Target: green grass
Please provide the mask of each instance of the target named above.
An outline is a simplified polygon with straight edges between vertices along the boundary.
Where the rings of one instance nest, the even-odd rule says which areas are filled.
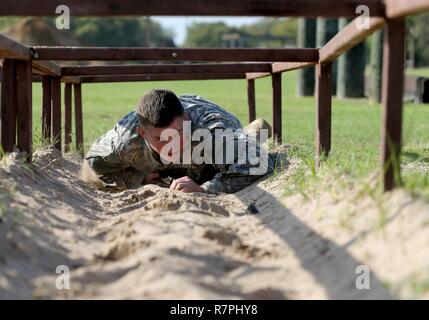
[[[429,77],[429,67],[424,67],[426,68],[407,69],[406,73],[409,75],[423,77]]]
[[[198,94],[217,103],[238,116],[243,124],[247,124],[247,97],[245,80],[217,80],[215,81],[183,81],[127,83],[87,84],[83,85],[83,107],[85,150],[89,148],[90,144],[99,136],[111,128],[125,114],[134,109],[141,95],[150,88],[169,88],[178,94],[183,93]],[[339,176],[346,175],[353,179],[363,178],[378,168],[379,160],[380,118],[380,105],[371,105],[367,99],[355,99],[339,100],[334,97],[332,120],[332,153],[324,165],[324,169]],[[305,189],[311,179],[305,171],[315,171],[313,158],[315,134],[315,101],[313,97],[299,98],[295,95],[297,71],[283,74],[283,141],[292,146],[292,154],[303,159],[304,167],[301,177],[296,179]],[[403,147],[403,163],[428,163],[429,155],[429,105],[406,104],[404,112]],[[264,118],[271,122],[271,83],[269,78],[256,80],[256,94],[257,116]],[[424,174],[420,172],[411,172],[406,174],[404,181],[407,188],[415,193],[429,198],[429,174],[427,170]],[[40,131],[41,88],[39,84],[34,84],[34,126],[36,131]],[[40,138],[34,141],[36,146],[41,144]]]

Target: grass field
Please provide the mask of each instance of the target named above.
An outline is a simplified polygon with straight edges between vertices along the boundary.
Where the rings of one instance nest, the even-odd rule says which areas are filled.
[[[297,72],[283,73],[283,141],[292,146],[292,153],[303,159],[304,166],[287,188],[288,192],[304,191],[322,185],[321,177],[336,175],[347,178],[351,184],[361,181],[379,167],[380,105],[370,105],[367,99],[333,100],[332,145],[332,152],[321,171],[326,173],[315,177],[313,160],[315,129],[315,98],[298,98],[295,93]],[[214,81],[187,81],[93,84],[83,85],[83,107],[85,151],[95,139],[113,126],[117,120],[135,107],[140,96],[150,88],[169,88],[178,94],[183,93],[198,94],[217,103],[238,116],[244,125],[247,121],[247,97],[245,80],[218,80]],[[429,105],[421,105],[405,104],[403,137],[404,141],[402,163],[408,168],[420,168],[417,170],[407,170],[404,175],[405,187],[415,193],[429,200]],[[257,117],[263,117],[271,123],[271,83],[269,78],[256,80],[256,95]],[[40,142],[40,120],[41,88],[40,84],[35,84],[33,89],[35,145]]]

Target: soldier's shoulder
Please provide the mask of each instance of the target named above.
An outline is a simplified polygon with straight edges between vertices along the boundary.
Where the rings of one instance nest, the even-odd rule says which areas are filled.
[[[211,101],[201,97],[197,95],[188,95],[180,95],[179,98],[185,110],[193,123],[196,127],[203,128],[222,128],[224,127],[236,129],[243,127],[237,117],[227,111],[220,106]]]

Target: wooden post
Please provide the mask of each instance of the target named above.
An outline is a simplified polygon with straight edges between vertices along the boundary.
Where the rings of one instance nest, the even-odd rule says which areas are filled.
[[[272,125],[273,134],[273,138],[275,142],[282,143],[282,80],[282,73],[273,73],[272,76],[272,119],[273,127]]]
[[[76,149],[79,150],[81,155],[84,156],[83,137],[83,133],[82,112],[82,98],[81,85],[80,83],[78,84],[74,84],[74,92],[75,114],[75,121],[76,143]]]
[[[61,84],[60,77],[52,77],[51,86],[52,110],[52,135],[54,147],[61,152],[62,148],[61,147],[61,93]]]
[[[32,66],[31,62],[25,61],[16,61],[16,85],[17,125],[17,146],[20,151],[25,151],[28,155],[27,160],[31,163],[32,151]]]
[[[255,83],[254,79],[248,79],[247,82],[248,103],[248,115],[249,123],[255,120],[256,118],[256,112],[255,93]]]
[[[316,72],[316,138],[316,168],[318,168],[320,164],[320,157],[328,156],[331,148],[331,120],[332,98],[332,62],[325,63],[321,62],[317,65]]]
[[[51,116],[52,118],[51,112],[52,108],[51,89],[51,76],[42,76],[42,89],[43,93],[42,100],[42,136],[43,142],[49,144],[52,142],[51,135]]]
[[[404,62],[405,58],[404,54],[405,46],[405,23],[403,18],[392,20],[388,20],[386,26],[384,42],[383,59],[382,109],[381,151],[381,158],[383,173],[383,178],[384,190],[388,191],[400,185],[400,160],[401,140],[402,122],[403,100]]]
[[[16,145],[16,92],[15,69],[15,60],[6,59],[3,61],[2,70],[1,95],[0,129],[0,144],[4,152],[13,152],[13,146]]]
[[[64,133],[65,134],[64,141],[65,146],[64,147],[64,151],[69,153],[70,149],[70,144],[72,140],[72,105],[71,107],[72,99],[72,86],[69,82],[65,84],[64,93],[65,118]]]

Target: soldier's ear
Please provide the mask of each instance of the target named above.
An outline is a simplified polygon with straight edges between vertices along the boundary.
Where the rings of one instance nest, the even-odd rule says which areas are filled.
[[[138,126],[137,129],[138,132],[141,137],[144,137],[145,135],[145,131],[143,127]]]

